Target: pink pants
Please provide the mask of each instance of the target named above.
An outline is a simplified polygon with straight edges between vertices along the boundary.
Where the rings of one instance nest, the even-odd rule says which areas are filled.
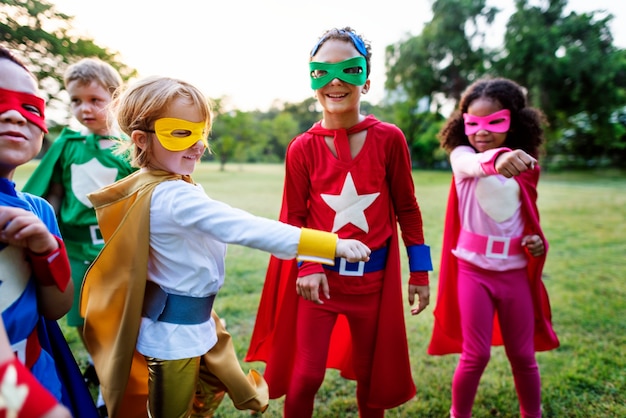
[[[350,295],[332,294],[331,299],[323,299],[324,304],[320,305],[301,299],[298,306],[297,351],[291,382],[286,394],[284,410],[284,418],[304,418],[312,416],[315,396],[324,380],[331,331],[339,313],[344,314],[349,323],[353,346],[353,364],[357,378],[357,399],[360,418],[384,418],[384,410],[368,408],[366,404],[369,392],[371,368],[380,300],[380,293],[362,295]]]
[[[533,303],[526,271],[522,269],[500,272],[485,270],[463,261],[459,260],[458,294],[463,338],[462,352],[452,382],[452,405],[451,414],[456,418],[469,418],[481,376],[488,363],[490,356],[494,312],[497,312],[506,354],[511,366],[522,417],[527,418],[541,417],[541,397],[540,376],[535,357],[534,342],[534,318]]]

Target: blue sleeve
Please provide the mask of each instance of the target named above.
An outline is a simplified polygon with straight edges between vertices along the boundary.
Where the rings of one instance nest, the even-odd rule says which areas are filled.
[[[56,217],[53,207],[51,206],[49,202],[42,198],[28,193],[21,193],[21,197],[29,203],[33,211],[44,223],[48,228],[51,233],[61,238],[61,236]]]

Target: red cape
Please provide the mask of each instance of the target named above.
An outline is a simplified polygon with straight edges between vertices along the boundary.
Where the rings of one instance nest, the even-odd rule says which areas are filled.
[[[292,260],[281,260],[271,256],[268,267],[254,330],[245,361],[262,361],[267,364],[264,376],[270,388],[270,398],[274,399],[283,396],[289,386],[296,350],[295,344],[296,316],[299,298],[296,293],[294,284],[297,276],[297,263]],[[387,261],[387,275],[381,296],[380,325],[378,331],[372,374],[372,385],[368,404],[372,407],[390,409],[402,404],[414,397],[416,392],[408,356],[398,356],[398,350],[387,341],[403,341],[407,345],[402,299],[402,288],[400,280],[386,280],[400,276],[400,262],[397,238],[390,241],[395,243],[390,249]],[[356,379],[352,365],[352,345],[348,322],[343,315],[339,315],[331,339],[326,367],[338,369],[343,377],[349,379]]]
[[[261,361],[266,362],[265,378],[268,383],[272,399],[280,397],[286,393],[291,377],[296,350],[295,343],[296,315],[299,298],[296,293],[295,284],[297,273],[297,263],[293,260],[281,260],[271,256],[250,346],[244,361]],[[375,353],[372,366],[371,389],[368,403],[371,407],[389,409],[405,403],[416,395],[416,389],[412,377],[409,359],[403,308],[402,287],[397,230],[390,241],[384,284],[381,294],[380,323],[385,325],[378,327]],[[327,363],[327,368],[339,369],[343,378],[356,379],[352,365],[352,348],[350,332],[346,318],[340,315],[332,334]],[[284,200],[280,220],[285,222],[288,211]],[[388,341],[402,341],[404,346],[390,344]],[[395,216],[392,211],[394,225]]]
[[[427,352],[432,355],[439,355],[462,352],[462,339],[457,289],[457,258],[451,253],[456,246],[461,226],[459,217],[458,200],[454,179],[453,177],[448,200],[443,241],[437,299],[437,303],[434,312],[435,320],[432,336]],[[553,350],[559,346],[559,341],[552,327],[551,318],[551,310],[547,292],[542,280],[542,273],[548,249],[548,243],[540,227],[536,187],[538,183],[540,171],[538,167],[534,170],[529,170],[514,178],[520,186],[521,209],[525,224],[524,235],[533,234],[539,235],[545,243],[546,250],[543,256],[535,257],[528,255],[527,271],[531,286],[535,315],[535,351]],[[498,346],[503,344],[497,317],[494,317],[492,344]]]

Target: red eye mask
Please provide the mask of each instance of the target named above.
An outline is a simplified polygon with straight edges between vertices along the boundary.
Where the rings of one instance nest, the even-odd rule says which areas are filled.
[[[482,117],[464,113],[463,115],[465,127],[465,134],[469,136],[474,134],[480,130],[484,130],[497,133],[504,133],[508,131],[510,127],[510,112],[507,108]]]
[[[47,134],[48,130],[45,121],[45,116],[44,112],[45,108],[45,102],[41,97],[26,93],[3,89],[0,88],[0,114],[1,114],[10,110],[14,110],[18,112],[30,122],[36,125]]]

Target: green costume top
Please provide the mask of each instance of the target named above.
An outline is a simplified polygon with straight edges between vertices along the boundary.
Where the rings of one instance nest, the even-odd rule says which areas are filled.
[[[61,183],[65,191],[58,219],[62,235],[69,255],[73,258],[91,261],[96,258],[104,243],[98,227],[95,210],[86,195],[125,177],[135,170],[124,157],[113,153],[113,148],[100,148],[99,140],[109,138],[93,134],[82,134],[66,127],[52,145],[24,187],[22,191],[45,197],[52,183]]]

